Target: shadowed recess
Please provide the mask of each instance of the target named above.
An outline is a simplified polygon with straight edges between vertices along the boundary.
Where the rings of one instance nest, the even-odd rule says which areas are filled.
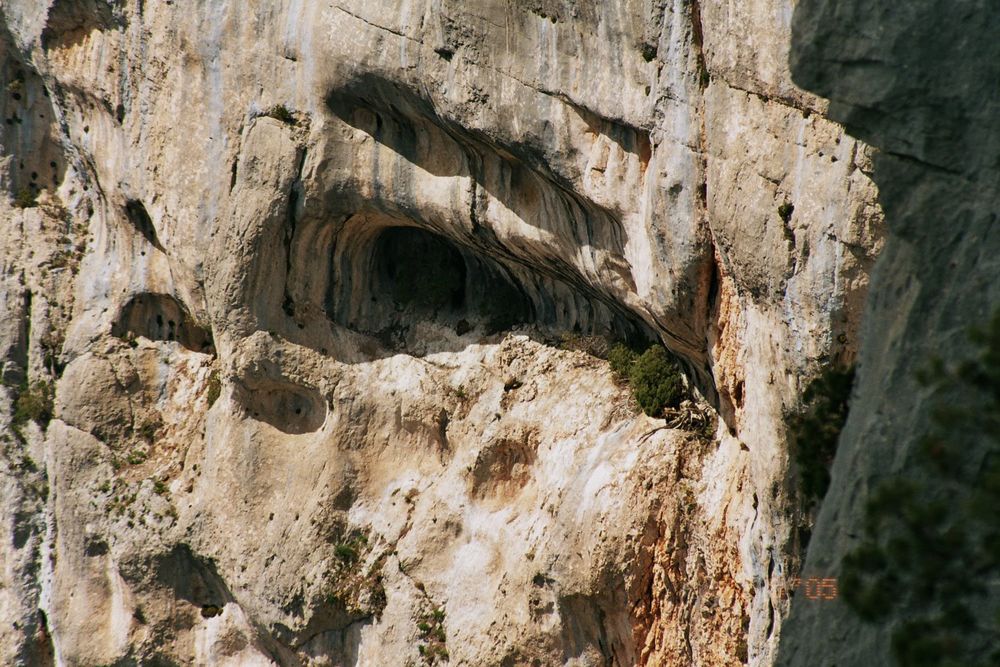
[[[164,253],[164,249],[159,240],[152,220],[143,204],[137,200],[129,200],[126,204],[125,208],[126,216],[131,224],[143,237],[143,238],[157,249]]]
[[[4,181],[19,206],[31,206],[42,190],[55,191],[64,180],[66,169],[66,161],[61,142],[55,111],[44,82],[31,63],[31,58],[19,51],[15,38],[3,24],[0,28],[0,153],[5,159],[0,161],[0,181]]]
[[[335,307],[331,313],[335,319],[346,319],[346,324],[355,330],[376,332],[418,320],[432,320],[458,327],[460,321],[484,323],[487,329],[494,331],[532,320],[533,308],[526,295],[517,288],[512,277],[498,265],[450,243],[441,236],[413,227],[390,227],[373,237],[365,249],[370,255],[351,258],[363,264],[353,269],[368,268],[367,274],[359,277],[370,286],[365,292],[368,299],[354,300],[354,307],[343,311]]]
[[[214,343],[210,332],[196,323],[182,304],[168,294],[142,293],[132,298],[123,308],[112,329],[112,335],[125,339],[143,336],[151,340],[177,342],[187,349],[201,353],[214,354]]]
[[[605,334],[619,338],[648,337],[642,323],[594,294],[581,294],[581,290],[564,282],[541,275],[524,266],[507,263],[437,233],[414,226],[409,222],[362,214],[350,220],[332,242],[332,259],[325,302],[329,318],[354,330],[377,337],[390,346],[404,337],[407,329],[419,321],[430,321],[452,328],[458,336],[473,330],[490,335],[521,325],[531,325],[557,333],[571,331]]]
[[[234,598],[227,585],[218,572],[214,563],[198,556],[185,544],[179,544],[156,562],[156,575],[159,582],[173,591],[175,597],[188,602],[202,609],[204,615],[216,615]]]
[[[102,31],[123,26],[123,20],[111,3],[106,0],[55,0],[50,7],[41,37],[41,43],[44,49],[66,48],[79,43],[94,30]]]
[[[234,382],[233,399],[245,409],[251,418],[265,422],[285,433],[295,435],[313,432],[319,429],[325,421],[327,412],[327,404],[318,391],[312,388],[295,384],[283,379],[253,377]]]

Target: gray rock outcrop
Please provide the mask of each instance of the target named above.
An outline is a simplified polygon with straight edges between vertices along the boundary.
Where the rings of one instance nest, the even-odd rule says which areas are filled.
[[[876,266],[864,319],[858,379],[852,409],[834,462],[832,487],[819,514],[804,571],[839,574],[842,559],[864,538],[865,507],[881,482],[899,476],[920,482],[925,504],[944,489],[944,483],[918,464],[919,443],[931,427],[933,409],[941,400],[939,393],[919,382],[917,373],[937,358],[947,367],[971,357],[977,348],[968,338],[969,328],[986,326],[1000,304],[1000,226],[997,222],[997,158],[1000,146],[995,126],[1000,104],[1000,28],[996,14],[982,2],[951,3],[915,2],[902,7],[850,1],[833,4],[803,0],[797,5],[793,29],[792,70],[797,83],[831,100],[829,116],[878,149],[872,173],[889,228],[885,249]],[[897,606],[882,623],[864,623],[843,604],[814,604],[797,599],[782,641],[780,665],[891,665],[891,633],[907,613]],[[956,429],[949,437],[963,443],[962,454],[975,469],[986,454],[983,439],[969,438]],[[967,392],[946,397],[959,403],[971,400]],[[952,559],[962,563],[967,554],[955,552]],[[987,598],[982,617],[991,619]],[[961,499],[947,498],[954,511]]]

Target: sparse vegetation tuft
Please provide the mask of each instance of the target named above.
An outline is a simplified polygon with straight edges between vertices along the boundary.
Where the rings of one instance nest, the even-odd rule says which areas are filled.
[[[126,458],[126,462],[131,465],[139,465],[145,462],[148,457],[147,453],[139,449],[135,449],[130,451]]]
[[[283,123],[294,125],[296,122],[293,113],[283,104],[278,104],[271,108],[266,115]]]
[[[626,345],[619,343],[612,347],[608,354],[608,359],[610,367],[616,379],[621,382],[627,382],[632,368],[639,355]]]
[[[785,224],[789,223],[794,211],[794,206],[791,202],[786,201],[779,205],[777,211],[779,216]]]
[[[417,627],[419,634],[418,650],[425,665],[436,665],[449,661],[449,656],[446,641],[446,635],[444,624],[446,616],[444,610],[439,607],[418,617]]]
[[[22,187],[15,195],[13,205],[17,208],[25,209],[32,208],[37,206],[37,193],[34,189],[27,187]]]
[[[12,419],[12,426],[16,433],[24,425],[31,421],[35,422],[43,429],[47,427],[53,416],[53,404],[54,388],[50,382],[38,381],[29,385],[26,383],[20,387],[15,404],[14,413]]]
[[[809,383],[803,394],[802,410],[788,418],[787,423],[791,448],[797,464],[801,495],[807,507],[823,499],[830,484],[830,470],[836,451],[839,436],[847,417],[849,406],[849,399],[855,373],[854,368],[842,369],[830,367]]]
[[[356,544],[352,542],[342,543],[335,546],[334,554],[341,563],[350,565],[357,562],[359,558],[358,549]]]
[[[162,421],[158,418],[152,418],[142,422],[136,430],[139,437],[147,443],[153,443],[162,425]]]
[[[221,395],[221,380],[217,370],[213,370],[210,374],[208,379],[206,396],[208,407],[211,408]]]
[[[559,337],[558,348],[569,351],[580,351],[600,359],[607,359],[609,352],[609,341],[607,337],[600,335],[589,335],[573,332],[563,332]]]
[[[341,607],[350,615],[358,617],[372,616],[379,617],[386,606],[387,600],[381,572],[385,562],[385,554],[378,557],[365,568],[365,563],[369,560],[370,550],[368,538],[365,532],[357,529],[345,532],[345,527],[341,525],[334,530],[334,535],[329,538],[333,543],[334,567],[325,596],[328,604]]]

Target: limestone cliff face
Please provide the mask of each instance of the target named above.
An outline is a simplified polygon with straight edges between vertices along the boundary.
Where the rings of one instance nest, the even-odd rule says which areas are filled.
[[[773,662],[798,558],[799,509],[788,459],[783,416],[798,405],[802,384],[822,366],[853,361],[868,273],[883,236],[868,150],[826,117],[826,102],[794,87],[787,70],[792,3],[622,2],[180,2],[131,0],[4,0],[0,179],[12,198],[0,203],[2,418],[6,435],[0,500],[3,516],[0,659],[5,664],[182,664],[765,665]],[[574,348],[589,336],[660,339],[680,358],[700,399],[665,426],[638,413],[604,362]],[[43,393],[54,386],[53,418],[17,415],[25,392]]]

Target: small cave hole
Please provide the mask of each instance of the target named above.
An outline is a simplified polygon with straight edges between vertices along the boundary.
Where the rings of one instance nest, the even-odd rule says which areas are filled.
[[[169,552],[160,554],[151,561],[146,568],[142,569],[143,575],[151,570],[154,574],[157,587],[170,591],[175,599],[186,602],[201,612],[202,617],[209,618],[221,614],[226,604],[234,599],[226,582],[218,571],[215,561],[194,552],[188,544],[180,544],[172,548]],[[134,583],[138,573],[128,572],[125,576],[127,582]]]
[[[149,293],[141,293],[132,298],[122,309],[112,329],[112,335],[129,341],[139,336],[158,341],[179,342],[183,347],[196,352],[214,354],[214,342],[211,334],[205,327],[198,325],[181,303],[169,295]]]

